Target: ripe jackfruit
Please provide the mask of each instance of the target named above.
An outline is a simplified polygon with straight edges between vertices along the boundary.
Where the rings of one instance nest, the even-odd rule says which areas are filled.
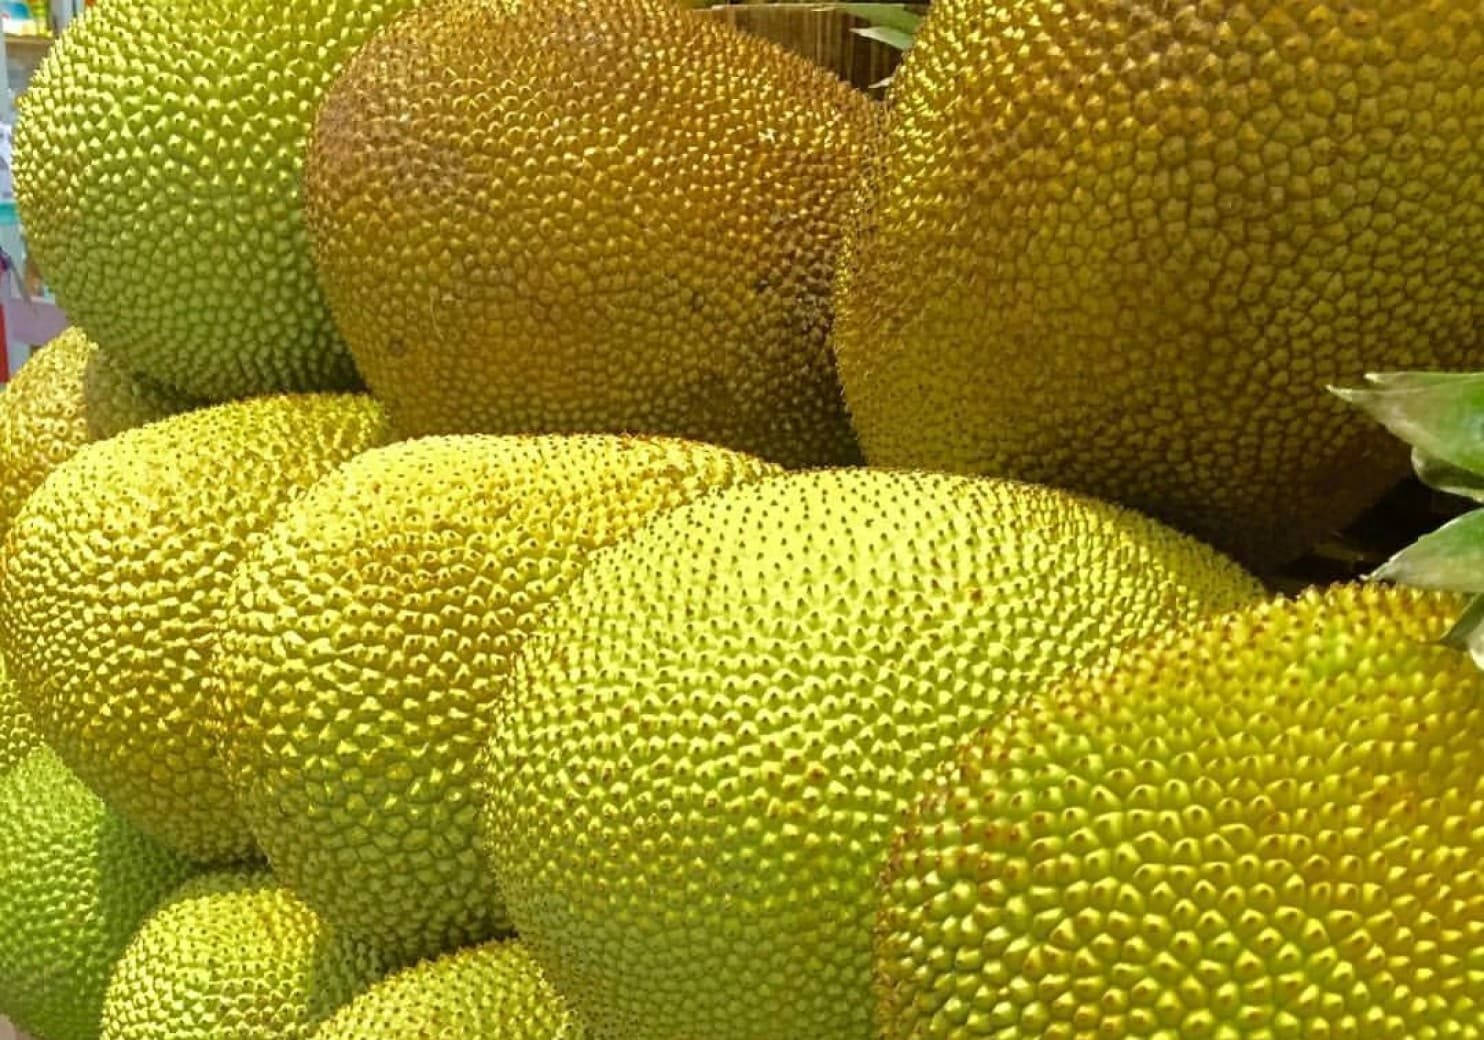
[[[408,969],[377,983],[340,1010],[314,1034],[314,1040],[367,1040],[371,1038],[424,1037],[439,1040],[581,1040],[584,1032],[519,940],[507,940],[462,950]]]
[[[86,447],[56,469],[23,506],[6,541],[0,585],[0,649],[39,732],[78,775],[135,824],[176,849],[204,861],[242,858],[252,850],[251,836],[235,807],[209,732],[203,678],[233,570],[283,506],[331,468],[379,440],[382,414],[372,400],[359,395],[304,395],[253,399],[179,415]]]
[[[16,192],[30,247],[69,315],[128,367],[194,396],[215,400],[276,391],[348,389],[359,382],[318,289],[302,218],[299,176],[313,113],[343,59],[412,0],[321,0],[310,4],[257,0],[200,0],[185,14],[174,0],[123,0],[100,4],[69,26],[20,98],[14,150]]]
[[[1256,583],[1208,548],[1130,512],[1044,488],[940,475],[845,469],[786,475],[712,495],[660,517],[591,560],[529,640],[493,716],[480,833],[516,926],[555,986],[599,1037],[856,1040],[869,1034],[871,920],[891,827],[922,775],[979,725],[1070,670],[1099,661],[1125,640],[1255,599]]]
[[[121,957],[107,990],[102,1017],[101,1040],[308,1040],[318,1025],[382,975],[387,968],[379,953],[337,934],[265,872],[226,872],[206,875],[186,883],[144,923]]]
[[[1484,851],[1484,681],[1466,656],[1435,645],[1463,601],[1449,597],[1372,586],[1341,588],[1243,612],[1123,657],[1115,669],[1068,685],[976,734],[912,812],[891,853],[876,937],[878,1035],[888,1040],[1205,1037],[1459,1037],[1484,1035],[1484,876],[1477,868]]]
[[[8,770],[42,744],[34,723],[17,695],[12,681],[2,659],[0,659],[0,774]]]
[[[1479,367],[1484,361],[1484,193],[1483,25],[1476,0],[1260,0],[1244,4],[1138,0],[937,0],[890,90],[891,122],[838,286],[836,348],[847,400],[869,461],[1053,482],[1143,509],[1262,568],[1294,555],[1353,517],[1405,472],[1406,452],[1324,389],[1381,368]]]
[[[28,496],[51,470],[84,445],[193,406],[186,397],[157,388],[127,372],[76,328],[66,330],[26,361],[0,397],[0,537]]]
[[[486,739],[489,705],[538,612],[567,586],[592,550],[616,541],[654,515],[714,489],[771,475],[777,468],[728,449],[677,440],[589,436],[510,437],[460,436],[419,439],[368,452],[326,478],[287,511],[239,572],[222,625],[212,680],[223,725],[221,748],[239,805],[278,876],[336,927],[412,959],[488,938],[508,925],[493,880],[475,847],[474,764]]]
[[[868,99],[800,57],[660,0],[581,0],[527,3],[513,15],[506,0],[422,6],[373,40],[345,67],[318,116],[306,170],[306,210],[325,293],[359,367],[400,434],[605,432],[663,434],[719,443],[785,464],[849,462],[859,458],[826,344],[833,259],[873,109]]]
[[[50,750],[42,748],[0,776],[0,1013],[40,1040],[97,1040],[105,988],[112,969],[138,925],[190,872],[189,863],[139,832],[106,806],[73,775]]]

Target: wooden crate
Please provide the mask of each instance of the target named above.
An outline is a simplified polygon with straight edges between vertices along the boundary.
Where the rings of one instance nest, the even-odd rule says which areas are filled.
[[[867,21],[837,10],[821,9],[809,3],[735,3],[696,9],[696,15],[722,19],[744,31],[773,41],[834,72],[848,82],[879,97],[884,91],[877,85],[890,76],[901,59],[901,52],[885,44],[863,37],[851,30],[869,26]],[[925,12],[925,5],[915,8]]]

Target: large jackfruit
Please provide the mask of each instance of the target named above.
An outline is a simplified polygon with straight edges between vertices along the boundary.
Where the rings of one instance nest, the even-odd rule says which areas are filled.
[[[871,463],[939,468],[1056,483],[1140,508],[1264,568],[1294,555],[1356,515],[1405,472],[1406,452],[1324,389],[1375,369],[1480,367],[1484,357],[1484,23],[1476,0],[1258,0],[1246,4],[1205,0],[937,0],[890,89],[891,121],[838,285],[836,347],[846,398]]]
[[[1206,547],[1128,511],[1038,487],[942,475],[840,469],[786,475],[713,494],[653,520],[633,536],[594,556],[529,640],[494,714],[480,835],[517,928],[551,980],[598,1036],[634,1040],[862,1040],[869,1036],[873,890],[895,820],[922,777],[975,728],[1069,671],[1101,660],[1125,640],[1255,599],[1256,582]]]
[[[62,332],[25,362],[0,396],[0,537],[27,497],[53,468],[73,455],[83,445],[192,407],[194,402],[131,375],[75,327]]]
[[[601,432],[663,434],[719,443],[785,464],[847,462],[859,457],[826,344],[833,259],[872,114],[871,101],[797,55],[661,0],[534,0],[512,15],[507,0],[463,0],[421,7],[378,36],[349,63],[318,115],[305,175],[308,216],[324,290],[355,359],[399,434]]]
[[[316,1032],[313,1040],[358,1040],[423,1037],[433,1040],[582,1040],[584,1032],[558,994],[553,990],[521,942],[506,940],[464,949],[389,976],[350,1002]]]
[[[887,1040],[1210,1037],[1444,1038],[1484,1036],[1484,730],[1484,681],[1467,656],[1435,645],[1462,602],[1456,598],[1372,586],[1345,587],[1237,614],[1124,656],[1113,671],[1071,682],[973,736],[910,813],[886,872],[876,940],[877,1035]]]
[[[192,870],[187,862],[132,827],[73,776],[51,750],[42,748],[0,776],[0,1013],[40,1040],[97,1040],[106,985],[113,967],[139,924]]]
[[[0,561],[0,646],[19,695],[41,735],[81,778],[135,824],[180,851],[204,860],[230,860],[248,855],[254,846],[221,769],[209,724],[204,682],[233,570],[285,504],[333,467],[380,440],[382,423],[379,407],[362,395],[301,395],[254,399],[187,412],[85,447],[51,473],[15,518]]]
[[[186,883],[148,918],[123,953],[107,989],[102,1016],[101,1040],[309,1040],[318,1025],[384,974],[388,965],[376,951],[336,933],[266,873],[246,871],[207,874]]]
[[[0,659],[0,774],[21,761],[34,750],[42,745],[42,741],[29,714],[17,695],[12,681],[2,659]]]
[[[272,0],[200,0],[184,8],[175,0],[105,0],[69,26],[20,97],[14,149],[16,193],[30,248],[69,314],[127,367],[197,397],[218,400],[265,392],[348,389],[358,378],[320,295],[301,216],[300,172],[313,112],[343,60],[380,26],[415,0],[318,0],[308,4]]]
[[[370,451],[330,475],[286,511],[238,573],[223,621],[211,679],[222,724],[221,748],[239,806],[278,876],[335,926],[409,959],[485,939],[508,925],[495,885],[475,846],[474,766],[488,734],[490,702],[539,612],[565,589],[592,551],[616,541],[654,515],[713,489],[766,477],[778,469],[751,456],[695,442],[593,435],[533,437],[463,436],[425,438]]]

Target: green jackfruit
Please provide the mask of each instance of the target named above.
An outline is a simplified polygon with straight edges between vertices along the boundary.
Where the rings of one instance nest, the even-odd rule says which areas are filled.
[[[303,395],[253,399],[175,416],[85,447],[55,470],[17,514],[0,561],[0,646],[21,699],[43,737],[84,781],[141,829],[194,858],[211,861],[242,858],[253,851],[251,836],[235,807],[210,731],[203,681],[233,570],[283,507],[328,470],[380,440],[382,419],[375,403],[359,395]]]
[[[399,433],[659,433],[719,443],[788,465],[852,462],[859,458],[827,347],[833,262],[873,114],[871,101],[807,60],[664,0],[581,0],[525,3],[513,14],[509,0],[463,0],[421,7],[378,36],[348,64],[318,115],[306,171],[306,210],[325,293],[359,367]]]
[[[317,1026],[381,976],[387,968],[383,958],[372,949],[338,935],[265,872],[226,872],[205,875],[188,882],[146,920],[122,955],[108,988],[103,1009],[101,1040],[309,1040]]]
[[[599,1037],[653,1040],[862,1040],[869,1035],[873,893],[894,822],[923,776],[972,731],[1056,678],[1103,659],[1126,640],[1256,599],[1257,583],[1210,549],[1131,512],[1043,488],[943,475],[841,469],[786,475],[713,494],[658,518],[592,559],[530,637],[493,715],[479,833],[517,928],[556,987]]]
[[[462,950],[393,975],[359,995],[320,1028],[313,1040],[365,1040],[375,1037],[425,1037],[438,1040],[582,1040],[584,1033],[519,940],[508,940]]]
[[[313,113],[343,60],[392,16],[412,6],[414,0],[319,0],[313,3],[282,3],[275,0],[200,0],[185,8],[175,0],[107,0],[72,22],[21,95],[14,147],[15,191],[31,249],[67,312],[107,350],[130,368],[196,397],[218,400],[265,392],[350,389],[359,381],[319,292],[302,220],[299,177]]]
[[[1284,561],[1350,520],[1405,473],[1406,452],[1324,389],[1378,369],[1484,366],[1484,24],[1476,0],[1256,0],[1243,4],[1194,0],[936,0],[889,91],[890,121],[838,285],[835,345],[848,403],[868,459],[875,465],[941,468],[1059,484],[1142,509],[1261,568]]]
[[[1484,680],[1466,656],[1435,644],[1464,601],[1458,598],[1371,586],[1344,587],[1242,612],[1123,656],[1114,670],[1069,683],[974,736],[913,809],[894,846],[885,880],[876,937],[877,1036],[887,1040],[1210,1037],[1484,1037],[1484,798]]]
[[[487,866],[475,849],[474,765],[488,734],[489,703],[539,612],[569,584],[592,551],[616,541],[656,514],[718,488],[769,476],[777,467],[726,449],[687,441],[591,435],[536,437],[467,436],[423,438],[367,452],[328,477],[287,510],[239,571],[222,623],[212,682],[222,725],[221,746],[239,805],[278,876],[336,927],[411,959],[488,938],[509,926]]]
[[[43,747],[0,776],[0,1013],[40,1040],[97,1040],[104,993],[111,971],[133,933],[149,912],[191,873],[189,864],[125,822],[67,770],[54,753]]]
[[[84,445],[194,406],[192,401],[133,376],[106,355],[78,329],[65,330],[25,362],[0,396],[0,537],[26,499],[50,471]]]

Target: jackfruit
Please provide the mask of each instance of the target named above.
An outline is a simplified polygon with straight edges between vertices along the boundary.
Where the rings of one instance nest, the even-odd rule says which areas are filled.
[[[833,260],[873,113],[870,100],[799,56],[661,0],[574,0],[558,3],[464,0],[420,7],[378,36],[349,62],[319,111],[306,168],[306,205],[314,252],[327,298],[358,365],[399,434],[596,432],[662,434],[718,443],[791,466],[859,460],[826,342]]]
[[[487,736],[488,706],[537,613],[569,584],[592,550],[616,541],[654,515],[712,490],[779,472],[751,456],[694,442],[593,435],[530,437],[462,436],[423,438],[367,452],[325,479],[285,512],[237,575],[223,620],[211,681],[222,725],[221,750],[238,803],[276,875],[334,926],[411,959],[488,938],[509,925],[487,866],[475,849],[474,765]]]
[[[337,934],[265,872],[233,871],[205,875],[188,882],[148,918],[123,953],[107,989],[102,1016],[101,1040],[309,1040],[317,1026],[384,974],[387,965],[376,951]]]
[[[0,773],[4,773],[42,745],[33,721],[16,694],[15,688],[2,659],[0,659]]]
[[[51,470],[86,444],[191,407],[193,403],[180,395],[165,391],[133,376],[97,348],[80,330],[73,328],[62,332],[23,364],[0,397],[0,538],[25,500]]]
[[[1099,661],[1127,640],[1257,598],[1257,583],[1215,552],[1134,513],[1044,488],[943,475],[842,469],[786,475],[714,494],[663,516],[593,558],[529,639],[493,715],[479,834],[518,930],[559,992],[599,1037],[855,1040],[869,1036],[872,916],[892,825],[923,775],[976,728],[1058,676]]]
[[[1478,367],[1484,360],[1484,191],[1484,26],[1476,0],[1259,0],[1243,4],[1171,0],[936,0],[888,93],[892,113],[839,278],[835,346],[848,404],[868,459],[876,465],[938,468],[1055,483],[1145,510],[1264,569],[1295,555],[1358,514],[1405,473],[1406,453],[1324,389],[1381,368]]]
[[[272,0],[200,0],[185,13],[175,0],[109,0],[71,23],[20,96],[14,148],[15,188],[29,247],[65,309],[104,349],[134,370],[196,397],[218,400],[268,392],[349,389],[360,384],[318,289],[302,217],[299,176],[314,111],[342,61],[376,29],[415,0],[331,0],[287,4]]]
[[[110,973],[136,928],[153,908],[191,873],[189,864],[125,822],[70,773],[52,751],[42,747],[0,776],[0,1013],[40,1040],[97,1040],[101,1010]]]
[[[233,568],[259,539],[280,508],[334,466],[379,441],[382,417],[375,403],[359,395],[304,395],[254,399],[174,416],[84,448],[52,473],[19,511],[0,559],[0,646],[19,694],[42,736],[83,780],[141,829],[194,858],[211,861],[245,857],[253,847],[213,747],[203,683]]]
[[[424,1037],[439,1040],[581,1040],[584,1032],[519,940],[506,940],[465,949],[403,971],[379,982],[341,1009],[314,1034],[314,1040],[365,1040],[376,1037]]]
[[[1115,670],[1069,683],[973,736],[908,816],[885,873],[876,940],[877,1035],[887,1040],[1206,1037],[1484,1037],[1484,876],[1477,867],[1484,850],[1484,681],[1465,655],[1435,645],[1463,599],[1369,585],[1338,588],[1236,614],[1122,657]]]

